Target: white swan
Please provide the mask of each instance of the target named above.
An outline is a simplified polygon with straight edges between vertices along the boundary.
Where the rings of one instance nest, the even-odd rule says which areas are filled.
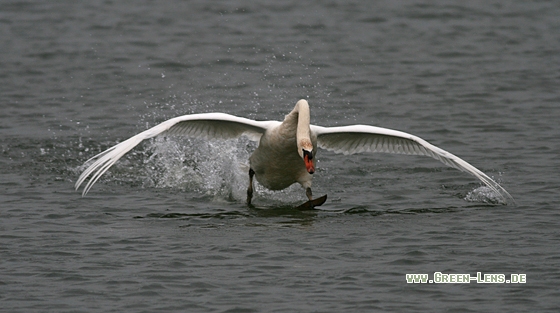
[[[247,201],[250,205],[253,191],[253,175],[264,186],[272,190],[281,190],[297,182],[305,188],[307,197],[312,200],[311,184],[315,168],[315,156],[318,147],[344,154],[352,154],[362,152],[379,152],[429,156],[438,160],[445,164],[475,176],[495,192],[504,203],[513,202],[511,195],[490,177],[460,158],[427,142],[419,137],[400,131],[365,125],[356,125],[337,127],[325,127],[310,125],[310,113],[307,101],[302,99],[298,101],[295,107],[285,118],[283,122],[273,121],[256,121],[221,113],[192,114],[173,118],[136,135],[91,158],[86,163],[96,159],[80,176],[75,185],[76,191],[89,176],[90,178],[81,195],[85,196],[97,180],[121,157],[144,140],[161,134],[208,138],[234,138],[244,135],[259,142],[259,146],[250,157],[249,184],[247,195]]]

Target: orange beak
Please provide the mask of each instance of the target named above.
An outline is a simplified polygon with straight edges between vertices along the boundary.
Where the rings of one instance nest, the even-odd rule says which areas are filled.
[[[315,172],[314,163],[313,165],[313,160],[309,158],[309,155],[305,154],[304,157],[304,162],[307,170],[309,174],[313,174]]]

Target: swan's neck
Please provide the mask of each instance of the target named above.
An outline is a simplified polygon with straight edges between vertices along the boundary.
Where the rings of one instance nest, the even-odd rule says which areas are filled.
[[[311,139],[309,135],[309,124],[311,121],[311,117],[309,111],[309,105],[306,101],[302,99],[297,102],[294,110],[297,110],[298,114],[298,125],[297,129],[296,136],[298,142],[298,146],[301,145],[300,149],[304,148],[310,151],[313,150],[313,146],[311,143]]]
[[[290,114],[296,114],[297,116],[296,138],[297,142],[298,152],[301,156],[302,152],[302,149],[306,149],[308,151],[312,151],[313,147],[310,136],[310,111],[309,106],[307,101],[302,99],[297,102],[296,105]]]

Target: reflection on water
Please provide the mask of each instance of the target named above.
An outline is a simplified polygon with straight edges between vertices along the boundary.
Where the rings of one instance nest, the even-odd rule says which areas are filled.
[[[230,223],[236,224],[240,223],[246,226],[260,226],[264,227],[279,226],[310,226],[319,219],[337,218],[337,216],[354,216],[373,217],[387,215],[444,214],[462,212],[460,211],[492,207],[492,205],[486,204],[469,205],[458,207],[452,207],[410,208],[380,210],[365,206],[352,207],[347,209],[317,208],[303,211],[298,209],[294,205],[279,204],[281,205],[263,206],[241,206],[236,210],[224,210],[217,212],[207,213],[185,213],[183,212],[149,213],[143,216],[134,216],[138,219],[171,219],[187,223],[180,226],[183,227],[216,227],[223,224],[226,219]]]

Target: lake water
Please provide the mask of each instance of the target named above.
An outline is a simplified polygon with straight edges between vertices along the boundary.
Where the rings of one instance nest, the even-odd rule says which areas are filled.
[[[371,312],[473,312],[480,311],[557,312],[560,305],[559,193],[560,177],[560,2],[554,1],[341,1],[245,1],[2,1],[0,15],[0,312]],[[169,118],[189,113],[222,112],[260,120],[281,120],[301,97],[311,104],[312,123],[325,126],[367,124],[407,131],[459,156],[497,180],[515,198],[517,205],[494,205],[475,178],[425,157],[364,154],[345,156],[319,150],[313,193],[330,197],[320,210],[303,213],[292,208],[306,198],[299,185],[277,193],[257,187],[253,209],[243,204],[248,177],[241,168],[255,145],[246,139],[210,142],[180,138],[159,138],[142,144],[121,160],[84,197],[72,187],[88,158],[124,139]],[[435,272],[462,274],[526,274],[526,283],[407,284],[406,274],[428,274],[431,280]]]

